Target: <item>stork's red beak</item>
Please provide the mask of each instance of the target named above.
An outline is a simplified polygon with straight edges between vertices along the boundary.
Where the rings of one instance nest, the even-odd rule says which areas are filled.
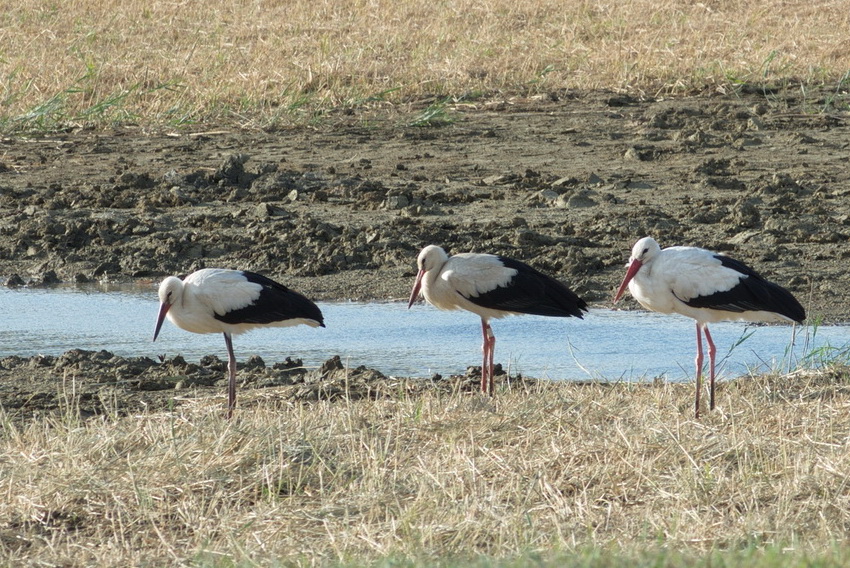
[[[153,338],[154,342],[157,338],[162,326],[167,313],[171,306],[170,304],[166,303],[162,303],[159,312],[156,325],[155,332]]]
[[[635,276],[642,266],[642,262],[636,259],[631,262],[628,268],[625,276],[620,286],[617,291],[613,301],[615,303],[619,300],[629,283]]]
[[[424,270],[419,270],[414,286],[411,293],[408,305],[408,309],[411,307],[418,297],[420,292],[422,282],[425,272]]]

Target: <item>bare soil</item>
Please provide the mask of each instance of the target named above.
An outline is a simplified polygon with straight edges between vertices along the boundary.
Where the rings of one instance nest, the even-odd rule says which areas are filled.
[[[850,113],[819,113],[834,93],[797,90],[745,89],[737,94],[647,101],[607,92],[569,93],[453,107],[426,126],[410,126],[411,114],[351,110],[327,116],[318,126],[263,132],[229,128],[150,132],[129,126],[106,132],[80,129],[40,136],[12,136],[0,140],[0,278],[8,285],[48,285],[59,282],[151,280],[204,267],[232,267],[262,272],[317,300],[398,300],[407,298],[414,274],[416,253],[426,244],[440,244],[452,252],[491,252],[518,258],[562,279],[593,305],[608,308],[634,241],[651,234],[663,245],[699,245],[735,256],[798,295],[811,319],[842,323],[850,316],[847,237],[850,233]],[[108,353],[69,352],[61,357],[0,360],[0,404],[27,412],[60,407],[71,380],[75,397],[90,413],[171,404],[176,392],[213,387],[224,374],[219,360],[205,365],[120,359]],[[270,363],[248,381],[261,386],[309,384],[308,373],[286,371],[286,362]]]

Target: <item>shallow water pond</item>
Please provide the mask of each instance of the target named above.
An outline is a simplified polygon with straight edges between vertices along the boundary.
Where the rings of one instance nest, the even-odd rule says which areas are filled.
[[[421,302],[409,310],[403,303],[319,303],[328,328],[297,327],[261,329],[234,337],[234,348],[240,362],[255,353],[271,364],[290,356],[304,359],[305,365],[316,366],[336,354],[352,367],[364,365],[390,375],[423,377],[464,372],[469,365],[481,365],[480,319],[468,312],[443,312]],[[694,323],[686,318],[638,311],[591,310],[584,320],[523,316],[509,317],[491,322],[497,339],[495,360],[515,374],[561,380],[644,380],[663,375],[672,381],[692,378],[695,349]],[[37,289],[0,289],[0,313],[4,315],[0,333],[0,356],[58,355],[70,349],[107,350],[122,356],[181,355],[192,362],[209,353],[226,359],[224,342],[220,334],[198,335],[185,332],[166,322],[156,343],[151,341],[158,308],[156,290],[153,286],[114,290],[68,287]],[[727,377],[808,363],[805,358],[816,350],[842,349],[850,343],[850,326],[798,327],[792,350],[792,326],[754,326],[729,321],[711,326],[718,353],[720,376]]]

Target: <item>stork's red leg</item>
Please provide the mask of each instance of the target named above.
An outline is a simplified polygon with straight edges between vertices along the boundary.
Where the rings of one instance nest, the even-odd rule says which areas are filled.
[[[700,415],[701,376],[703,361],[704,361],[702,345],[701,327],[700,323],[696,323],[697,354],[695,362],[696,364],[696,385],[695,408],[695,418],[699,419]]]
[[[483,354],[482,371],[481,390],[482,394],[488,394],[492,396],[494,392],[494,353],[495,339],[491,327],[487,321],[482,318],[482,329],[483,343],[482,348]]]
[[[488,365],[489,369],[488,376],[489,374],[488,394],[493,397],[494,393],[494,360],[495,340],[496,339],[488,322],[487,329],[487,334],[489,342],[489,354]]]
[[[489,347],[488,330],[489,324],[483,319],[481,320],[482,328],[482,335],[483,339],[482,346],[482,352],[483,360],[482,358],[481,379],[480,388],[482,394],[487,394],[487,386],[489,382],[488,377],[489,366],[488,363],[488,353]]]
[[[227,348],[229,358],[228,363],[229,378],[228,387],[228,403],[226,417],[231,419],[236,402],[236,361],[233,349],[231,335],[228,333],[223,333]]]
[[[716,347],[711,337],[707,324],[704,329],[704,330],[709,350],[710,368],[710,409],[714,411],[715,405],[715,363]]]

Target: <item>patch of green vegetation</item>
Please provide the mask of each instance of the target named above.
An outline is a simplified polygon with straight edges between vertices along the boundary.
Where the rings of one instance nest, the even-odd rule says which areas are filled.
[[[848,70],[838,81],[833,92],[826,97],[822,106],[822,112],[845,112],[850,110],[850,70]]]
[[[440,558],[426,555],[416,556],[393,555],[369,562],[355,558],[323,565],[335,568],[369,567],[374,568],[546,568],[620,568],[626,566],[633,568],[736,568],[744,566],[748,568],[839,568],[847,565],[850,560],[850,552],[847,547],[836,545],[819,551],[801,550],[793,546],[784,547],[777,545],[762,547],[753,545],[737,549],[716,549],[706,552],[666,548],[655,548],[631,551],[612,548],[590,548],[575,552],[549,553],[532,552],[519,557],[503,558],[488,556]],[[230,558],[205,553],[201,553],[192,560],[192,565],[201,567],[218,568],[241,566]],[[260,564],[276,566],[300,566],[315,565],[315,559],[304,558],[294,561],[290,558],[284,563]]]
[[[449,125],[454,123],[455,119],[452,115],[448,105],[451,99],[450,96],[436,100],[421,112],[413,117],[407,124],[407,126],[418,127],[440,127]]]
[[[757,69],[744,74],[739,74],[730,70],[726,71],[725,78],[732,87],[734,94],[761,93],[768,98],[785,89],[793,82],[788,71],[791,67],[791,62],[788,58],[784,58],[778,50],[771,50],[765,59]]]
[[[138,115],[133,109],[140,100],[152,96],[163,90],[177,91],[183,87],[175,81],[159,84],[149,88],[143,88],[138,83],[107,93],[100,93],[98,86],[98,72],[88,65],[86,72],[66,88],[50,96],[22,114],[11,116],[0,114],[0,131],[50,131],[61,130],[71,124],[82,122],[98,126],[127,123],[138,119]],[[11,72],[2,83],[3,95],[0,101],[0,109],[10,106],[14,101],[25,97],[31,88],[31,82],[21,82],[16,72]]]
[[[850,557],[848,549],[836,546],[822,551],[799,551],[793,547],[785,548],[775,546],[763,548],[753,546],[738,550],[714,550],[704,553],[693,551],[662,548],[634,551],[599,548],[592,548],[577,552],[548,554],[533,553],[515,558],[504,558],[480,557],[465,559],[386,559],[370,564],[373,568],[417,568],[426,566],[444,568],[515,568],[528,567],[615,568],[626,566],[633,568],[674,568],[685,567],[728,568],[744,566],[751,568],[769,568],[838,567],[845,566]],[[355,562],[337,565],[341,568],[364,564]]]
[[[402,88],[398,87],[394,87],[374,94],[361,97],[355,97],[346,103],[347,106],[357,107],[377,102],[384,102],[388,100],[388,96],[398,92]]]

